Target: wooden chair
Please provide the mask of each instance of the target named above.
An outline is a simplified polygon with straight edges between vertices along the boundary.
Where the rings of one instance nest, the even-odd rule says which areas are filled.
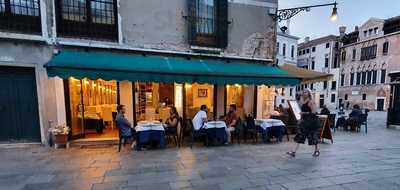
[[[118,152],[122,151],[121,150],[121,147],[123,144],[124,146],[127,140],[132,140],[134,138],[133,134],[133,130],[132,132],[132,136],[123,136],[121,133],[121,131],[117,121],[115,121],[117,128],[118,126],[119,135],[119,139]]]
[[[202,130],[195,130],[191,119],[187,119],[186,121],[187,127],[190,127],[191,131],[191,140],[190,147],[192,148],[194,142],[196,138],[202,137],[200,138],[205,138],[205,143],[208,148],[208,139],[206,131]]]
[[[241,138],[243,130],[243,123],[241,119],[239,117],[239,119],[236,124],[235,129],[235,130],[231,132],[231,141],[233,144],[233,140],[235,136],[239,145],[241,142]]]
[[[248,135],[251,135],[251,139],[252,138],[254,143],[257,143],[258,139],[258,132],[257,127],[254,120],[254,117],[250,116],[247,116],[245,120],[246,120],[246,125],[243,125],[243,128],[244,142],[247,142],[247,139]]]

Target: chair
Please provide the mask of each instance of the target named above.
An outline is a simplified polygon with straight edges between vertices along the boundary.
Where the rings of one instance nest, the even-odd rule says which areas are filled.
[[[333,128],[335,133],[336,129],[335,121],[336,117],[336,114],[329,114],[328,117],[329,124],[331,129]]]
[[[243,125],[244,140],[246,143],[248,135],[251,135],[252,138],[254,143],[257,143],[258,139],[258,130],[256,125],[255,124],[254,117],[253,117],[250,115],[249,115],[245,118],[246,122],[246,125]]]
[[[117,128],[118,126],[119,134],[119,139],[118,152],[122,151],[121,150],[121,145],[126,143],[126,140],[130,139],[128,140],[130,140],[134,138],[133,130],[132,132],[132,136],[123,136],[121,133],[121,131],[117,121],[115,121],[116,123]]]
[[[359,132],[361,127],[363,125],[365,126],[365,130],[366,134],[368,131],[368,127],[367,123],[368,115],[366,112],[365,114],[361,114],[360,119],[359,126],[358,130],[359,128]]]
[[[208,148],[208,139],[207,134],[205,130],[195,130],[191,119],[187,119],[186,121],[186,125],[188,125],[185,127],[190,127],[191,131],[191,141],[190,146],[192,149],[193,144],[195,140],[195,139],[200,137],[205,138],[205,143]]]
[[[239,145],[241,141],[240,136],[242,135],[243,127],[243,123],[241,119],[239,118],[236,124],[235,129],[234,131],[231,131],[231,141],[233,144],[233,140],[235,136]]]
[[[181,118],[179,118],[178,121],[178,126],[174,129],[170,128],[166,128],[166,135],[168,142],[172,136],[173,140],[174,138],[175,145],[179,147],[180,146],[179,139],[179,134],[181,123]]]

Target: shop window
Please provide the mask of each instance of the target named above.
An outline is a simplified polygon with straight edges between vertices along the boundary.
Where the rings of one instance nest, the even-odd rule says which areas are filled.
[[[71,133],[73,137],[79,137],[94,138],[104,136],[118,138],[118,130],[113,127],[113,117],[116,113],[117,101],[117,81],[91,80],[86,79],[80,80],[71,78],[67,81],[68,85],[69,113],[69,124],[71,128]]]
[[[228,0],[188,0],[189,5],[188,8],[189,15],[188,19],[190,27],[189,34],[189,41],[191,45],[196,45],[203,46],[224,48],[227,46],[228,34]]]
[[[257,89],[258,87],[257,93],[258,91],[257,98],[257,110],[256,117],[259,118],[269,118],[271,113],[273,112],[275,104],[274,105],[274,100],[275,88],[273,87],[269,87],[262,85],[264,86],[258,86]]]
[[[206,105],[208,109],[208,119],[212,119],[214,115],[214,106],[216,106],[214,103],[214,87],[213,85],[205,84],[199,84],[195,83],[197,84],[186,84],[184,85],[185,91],[186,102],[184,106],[185,111],[186,115],[186,119],[192,119],[195,115],[200,109],[201,105]]]
[[[117,0],[56,0],[57,32],[60,36],[69,37],[74,37],[91,39],[102,40],[117,41],[118,39],[117,5]]]
[[[335,103],[336,99],[336,95],[335,94],[331,94],[331,103]]]
[[[244,109],[244,90],[245,90],[243,85],[228,85],[226,86],[227,92],[226,96],[227,94],[226,110],[229,110],[229,106],[232,104],[236,105],[237,109],[237,113],[243,118],[244,114],[245,116]]]
[[[357,74],[356,81],[356,85],[360,85],[361,83],[361,72],[358,72]]]
[[[384,84],[386,81],[386,71],[387,70],[383,69],[381,71],[381,84]]]
[[[389,42],[384,42],[383,45],[382,53],[383,55],[387,55],[389,50]]]
[[[286,56],[286,45],[287,44],[283,43],[282,52],[282,56]]]
[[[292,44],[291,49],[291,58],[295,58],[294,57],[295,48]]]
[[[325,68],[328,68],[329,66],[329,58],[326,57],[325,60]]]
[[[0,30],[12,31],[13,32],[33,34],[41,34],[41,29],[40,6],[40,0],[0,0]]]
[[[377,80],[377,70],[373,70],[375,71],[372,71],[372,84],[376,84]]]
[[[174,84],[157,83],[147,82],[136,82],[135,85],[136,120],[139,121],[152,121],[156,120],[165,122],[168,117],[171,107],[175,105],[174,103],[175,99],[174,92],[175,88]]]
[[[331,90],[336,90],[336,81],[332,81],[331,86]]]
[[[350,86],[353,86],[354,84],[354,73],[351,73],[350,78]]]

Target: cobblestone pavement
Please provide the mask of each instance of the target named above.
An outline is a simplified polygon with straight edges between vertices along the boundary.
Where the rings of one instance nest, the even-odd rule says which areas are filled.
[[[126,149],[119,154],[115,146],[111,147],[58,150],[43,147],[17,148],[0,148],[0,189],[10,190],[15,189],[96,189],[233,189],[271,189],[275,190],[286,189],[294,190],[301,189],[327,189],[331,190],[350,189],[400,189],[400,130],[385,129],[385,120],[386,116],[384,112],[374,112],[369,115],[369,133],[351,133],[341,131],[334,133],[334,144],[329,143],[321,145],[321,155],[318,159],[312,157],[312,147],[302,145],[296,158],[287,158],[284,153],[294,144],[286,142],[278,144],[245,144],[229,146],[205,148],[200,146],[191,148],[170,148],[163,150],[157,150],[136,152]]]

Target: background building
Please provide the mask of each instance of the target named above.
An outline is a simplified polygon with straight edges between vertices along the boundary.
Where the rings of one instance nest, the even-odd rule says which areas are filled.
[[[343,46],[341,50],[341,54],[342,63],[340,71],[342,81],[340,86],[339,97],[345,104],[350,106],[358,104],[363,108],[367,108],[373,110],[387,110],[390,93],[388,73],[400,70],[400,17],[395,17],[386,20],[382,19],[372,18],[367,21],[360,27],[356,27],[354,31],[345,35],[343,30],[341,36],[342,36]]]
[[[297,65],[297,50],[298,42],[299,38],[290,34],[288,30],[284,30],[278,29],[277,36],[276,57],[278,65],[280,66],[284,64],[290,64]],[[277,88],[276,91],[275,105],[277,106],[281,103],[284,107],[288,107],[287,100],[294,100],[296,96],[296,87],[294,86],[290,86],[286,87]]]
[[[337,97],[338,93],[339,65],[339,49],[340,45],[339,41],[339,37],[332,35],[327,36],[323,37],[317,39],[311,40],[307,37],[304,42],[299,44],[298,51],[298,67],[320,72],[332,74],[333,76],[330,80],[322,82],[303,84],[297,87],[298,90],[303,90],[301,89],[307,88],[311,89],[314,95],[316,103],[318,107],[322,107],[322,105],[326,105],[330,109],[336,109],[338,106],[338,101]]]

